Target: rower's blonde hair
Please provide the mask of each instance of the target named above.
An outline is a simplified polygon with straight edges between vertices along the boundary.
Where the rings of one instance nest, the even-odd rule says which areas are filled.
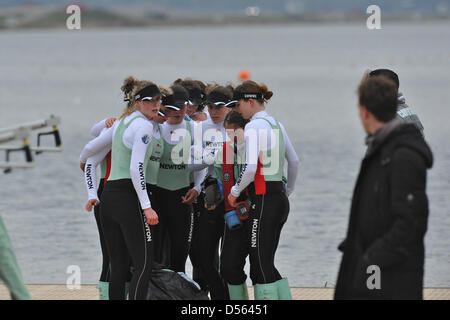
[[[168,96],[173,94],[173,92],[171,88],[169,88],[159,85],[158,87],[160,91],[164,96]]]
[[[151,85],[155,85],[153,82],[145,80],[137,80],[132,76],[128,76],[130,77],[125,78],[121,89],[125,96],[125,100],[128,101],[127,106],[123,113],[119,118],[119,120],[131,114],[137,110],[136,102],[135,100],[135,96],[138,92],[146,87]]]

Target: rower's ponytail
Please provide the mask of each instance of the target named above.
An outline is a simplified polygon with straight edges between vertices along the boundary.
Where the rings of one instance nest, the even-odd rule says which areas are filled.
[[[131,97],[131,93],[135,85],[137,84],[138,80],[131,76],[125,78],[123,84],[121,88],[121,90],[124,94],[124,101],[127,102],[127,107],[128,109],[131,105],[132,100]]]

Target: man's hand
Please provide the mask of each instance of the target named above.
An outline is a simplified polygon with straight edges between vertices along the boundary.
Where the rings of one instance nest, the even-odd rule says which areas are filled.
[[[144,209],[143,212],[147,220],[147,223],[152,226],[157,224],[159,223],[159,219],[157,213],[151,208],[146,208],[148,209]]]
[[[80,169],[84,172],[85,171],[85,167],[86,163],[84,163],[80,162]]]
[[[192,204],[192,203],[198,196],[198,192],[194,189],[190,189],[182,199],[182,203],[188,204]]]

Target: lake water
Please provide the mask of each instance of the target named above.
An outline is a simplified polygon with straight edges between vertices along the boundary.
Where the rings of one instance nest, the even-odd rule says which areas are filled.
[[[79,153],[89,138],[89,129],[95,122],[106,117],[119,115],[124,107],[120,87],[124,78],[129,75],[167,85],[177,78],[191,77],[207,81],[238,83],[237,74],[243,68],[248,69],[254,80],[265,83],[275,93],[267,108],[286,128],[301,160],[295,193],[291,198],[291,213],[283,230],[275,261],[281,273],[288,277],[292,286],[324,287],[334,285],[341,256],[336,247],[345,235],[352,192],[364,150],[364,134],[359,121],[356,105],[356,87],[365,69],[381,67],[393,68],[400,76],[400,88],[409,104],[419,115],[424,125],[426,137],[434,152],[435,164],[429,173],[427,190],[430,202],[429,228],[426,237],[425,286],[430,287],[450,287],[450,125],[450,32],[449,23],[384,24],[381,30],[369,30],[362,24],[326,25],[191,27],[139,29],[32,31],[0,32],[0,127],[44,118],[53,113],[62,117],[61,132],[65,150],[59,154],[44,154],[36,157],[36,168],[7,175],[0,174],[0,212],[9,230],[26,283],[66,283],[68,265],[80,266],[82,283],[97,283],[100,271],[101,255],[94,216],[84,211],[86,196],[82,174],[78,166]]]

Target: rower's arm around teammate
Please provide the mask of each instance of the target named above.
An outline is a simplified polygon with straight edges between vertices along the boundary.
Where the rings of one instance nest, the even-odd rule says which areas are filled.
[[[81,165],[84,173],[85,183],[87,189],[88,195],[88,200],[85,206],[86,211],[90,212],[92,208],[99,205],[100,201],[99,199],[101,192],[104,182],[104,180],[108,170],[108,161],[107,156],[111,149],[107,147],[102,150],[94,155],[88,158],[84,166]],[[90,132],[94,137],[98,137],[102,132],[108,128],[112,127],[116,119],[117,118],[107,118],[95,124],[92,128]],[[102,174],[100,184],[98,189],[97,187],[97,166],[100,164]]]

